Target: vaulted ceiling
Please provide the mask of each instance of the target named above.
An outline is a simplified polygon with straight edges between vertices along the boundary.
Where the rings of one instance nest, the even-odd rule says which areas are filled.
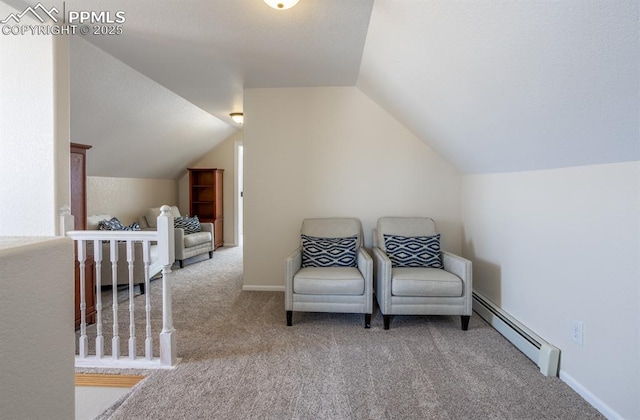
[[[407,126],[421,139],[466,173],[485,173],[542,169],[636,160],[640,159],[640,86],[639,1],[588,1],[574,0],[546,1],[458,0],[454,1],[376,0],[369,28],[358,86]]]
[[[60,10],[125,11],[124,35],[87,37],[72,40],[72,141],[94,144],[93,175],[173,178],[189,164],[239,128],[229,118],[228,113],[242,109],[242,89],[262,87],[357,86],[464,173],[517,171],[635,160],[640,160],[639,7],[637,1],[605,1],[559,0],[554,2],[503,0],[453,0],[302,0],[288,11],[275,11],[259,0],[193,0],[186,2],[147,0],[50,0],[45,5],[56,5]],[[22,0],[3,0],[19,9]],[[132,153],[138,163],[126,159]]]

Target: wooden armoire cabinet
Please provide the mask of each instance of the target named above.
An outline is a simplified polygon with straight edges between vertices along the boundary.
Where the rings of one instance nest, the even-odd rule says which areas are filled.
[[[92,146],[74,143],[70,143],[70,191],[71,213],[74,217],[74,230],[86,230],[87,215],[86,196],[86,153]],[[95,307],[95,263],[92,256],[87,255],[85,263],[85,289],[86,311],[86,321],[88,324],[95,323],[96,308]],[[79,327],[81,322],[80,301],[80,265],[76,257],[75,266],[75,327]]]
[[[223,226],[224,217],[223,212],[223,169],[213,168],[189,168],[189,194],[190,216],[197,216],[201,222],[214,224],[214,250],[224,245]]]

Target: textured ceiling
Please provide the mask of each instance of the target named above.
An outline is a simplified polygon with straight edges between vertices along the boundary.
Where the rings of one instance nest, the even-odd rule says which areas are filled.
[[[464,0],[452,1],[376,0],[368,33],[358,86],[400,120],[420,138],[466,173],[481,173],[529,170],[635,160],[640,160],[639,18],[637,1],[490,1]]]

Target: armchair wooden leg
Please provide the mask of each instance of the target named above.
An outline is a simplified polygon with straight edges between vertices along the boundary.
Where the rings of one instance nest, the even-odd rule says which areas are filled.
[[[371,327],[371,314],[366,314],[364,315],[365,319],[364,328],[367,329]]]
[[[286,318],[287,326],[292,326],[292,315],[293,311],[286,311]]]
[[[184,266],[183,260],[179,260],[179,264],[180,268],[183,268]]]
[[[140,283],[139,286],[141,296],[142,295],[146,294],[145,293],[145,285],[144,283]]]
[[[462,330],[466,331],[467,329],[468,331],[469,320],[470,322],[470,316],[461,316],[461,320]]]
[[[390,326],[390,322],[391,316],[389,315],[383,315],[384,330],[389,330]]]
[[[213,251],[209,251],[209,258],[210,260],[213,256]]]

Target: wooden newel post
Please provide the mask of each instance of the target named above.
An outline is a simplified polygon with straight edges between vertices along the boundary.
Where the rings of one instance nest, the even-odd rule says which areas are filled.
[[[172,318],[172,304],[171,287],[169,275],[172,266],[175,260],[174,227],[174,219],[170,211],[170,207],[164,204],[161,208],[161,212],[157,219],[158,249],[158,255],[159,261],[162,266],[163,298],[163,327],[160,337],[160,361],[161,365],[173,366],[177,363],[175,331]]]

